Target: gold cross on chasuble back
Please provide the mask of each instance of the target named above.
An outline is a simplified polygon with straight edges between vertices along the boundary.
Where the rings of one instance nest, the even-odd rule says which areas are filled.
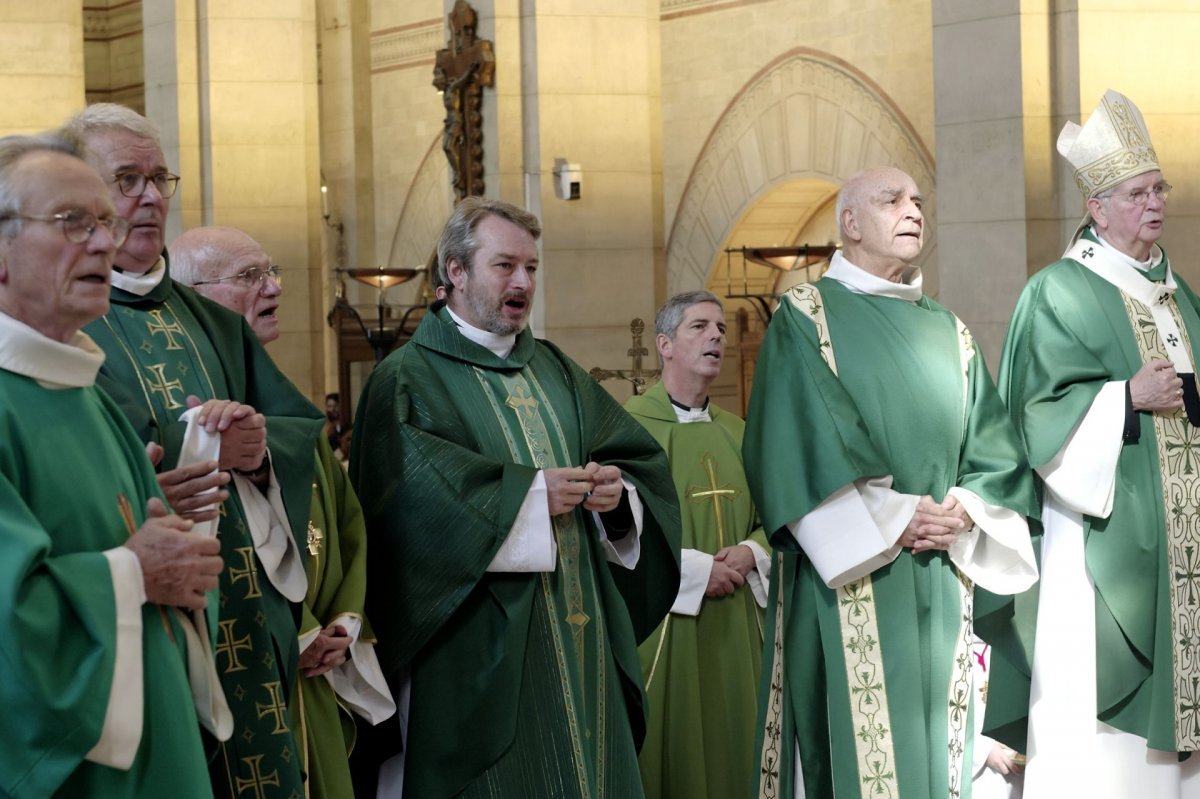
[[[741,490],[728,483],[719,485],[719,467],[715,456],[706,451],[701,458],[701,464],[708,478],[708,486],[690,484],[687,489],[689,502],[698,504],[711,501],[717,532],[718,549],[726,547],[725,533],[724,510],[721,504],[721,500],[731,503],[740,496]]]
[[[174,339],[175,335],[184,335],[185,331],[174,319],[168,321],[164,319],[162,310],[156,309],[146,312],[154,321],[146,321],[147,331],[150,335],[161,334],[167,338],[167,351],[183,350],[183,346]]]

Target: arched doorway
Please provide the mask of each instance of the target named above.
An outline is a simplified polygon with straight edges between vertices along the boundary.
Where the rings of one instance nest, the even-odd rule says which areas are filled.
[[[927,195],[930,223],[936,219],[933,157],[906,117],[882,89],[865,74],[835,56],[807,48],[796,48],[772,61],[747,82],[716,123],[694,165],[672,224],[667,247],[667,293],[706,288],[721,297],[742,292],[743,280],[751,292],[772,293],[785,289],[796,279],[726,254],[727,249],[831,243],[837,239],[833,205],[837,190],[847,176],[867,167],[889,164],[909,172]],[[764,327],[751,302],[736,299],[727,301],[730,333],[725,367],[712,391],[713,399],[729,408],[744,410],[757,342]],[[936,295],[936,225],[930,224],[923,261],[927,291]]]

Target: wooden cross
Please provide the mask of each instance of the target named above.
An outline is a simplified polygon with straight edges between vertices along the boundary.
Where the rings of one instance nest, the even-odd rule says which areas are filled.
[[[258,719],[271,715],[274,719],[275,727],[272,732],[273,735],[288,733],[288,728],[286,723],[287,705],[282,696],[280,681],[271,681],[260,685],[267,691],[270,700],[269,704],[255,703]]]
[[[718,478],[718,465],[714,456],[709,452],[705,452],[701,459],[701,464],[705,470],[708,480],[708,487],[695,484],[689,485],[687,490],[689,502],[700,503],[711,500],[717,528],[718,549],[725,547],[724,515],[721,506],[721,500],[732,503],[742,492],[731,484],[719,485]]]
[[[215,653],[219,655],[224,654],[229,658],[228,666],[224,669],[224,673],[231,673],[243,671],[247,668],[240,660],[238,656],[238,650],[253,651],[249,634],[239,639],[234,639],[234,627],[237,623],[237,619],[218,621],[219,633],[218,642],[215,648]]]
[[[150,335],[161,333],[167,337],[167,351],[183,350],[182,345],[175,341],[174,334],[184,335],[184,330],[176,321],[166,322],[163,317],[163,312],[159,308],[148,312],[154,321],[146,321],[147,330]]]
[[[161,394],[168,410],[183,408],[185,406],[173,397],[172,391],[178,390],[183,393],[183,386],[179,380],[166,380],[164,371],[166,364],[161,363],[147,366],[150,375],[146,380],[147,386],[151,393]]]
[[[268,785],[276,787],[280,786],[279,771],[275,770],[269,775],[263,774],[261,770],[261,762],[263,755],[248,756],[240,759],[250,771],[250,778],[244,779],[239,776],[236,780],[236,790],[239,796],[247,789],[252,789],[254,799],[266,799],[267,795],[263,788]]]
[[[634,318],[630,325],[632,345],[627,351],[627,355],[632,358],[632,368],[628,370],[613,370],[596,367],[592,368],[589,373],[592,378],[599,382],[612,378],[627,380],[632,384],[634,395],[640,395],[645,390],[648,379],[657,378],[662,371],[658,369],[643,369],[642,358],[648,355],[648,349],[642,345],[642,337],[645,327],[643,320],[639,318]]]
[[[491,41],[476,39],[477,14],[465,0],[457,0],[447,19],[451,35],[447,47],[436,52],[433,84],[442,94],[445,112],[442,146],[449,162],[456,201],[468,196],[480,196],[484,194],[481,102],[483,86],[492,87],[495,82],[495,58]]]

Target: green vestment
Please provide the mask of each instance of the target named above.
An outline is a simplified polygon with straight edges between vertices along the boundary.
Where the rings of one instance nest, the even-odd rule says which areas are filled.
[[[328,626],[340,617],[352,616],[363,623],[358,641],[374,643],[374,635],[363,614],[366,589],[366,535],[361,508],[344,470],[324,437],[317,442],[305,561],[309,587],[303,606],[299,633],[301,637]],[[293,725],[302,729],[305,746],[303,767],[308,776],[308,799],[347,799],[354,795],[347,756],[354,745],[355,727],[349,709],[341,703],[330,682],[324,675],[298,678],[300,701],[292,707]]]
[[[778,552],[770,585],[762,689],[761,796],[792,797],[796,746],[800,753],[808,797],[890,796],[911,799],[970,796],[972,726],[969,655],[973,585],[944,551],[918,553],[902,548],[893,561],[837,589],[828,588],[787,527],[857,480],[891,474],[894,491],[942,500],[955,486],[970,491],[990,506],[1026,514],[1034,510],[1032,484],[1016,438],[980,354],[953,315],[924,295],[915,302],[856,292],[829,277],[786,294],[769,327],[757,362],[744,446],[745,471],[764,526]],[[829,537],[850,532],[830,528]]]
[[[242,402],[267,416],[268,446],[294,536],[301,547],[305,545],[315,443],[322,426],[322,415],[276,367],[242,317],[173,282],[168,272],[158,285],[144,297],[113,287],[110,312],[84,329],[108,355],[97,381],[117,402],[142,440],[159,442],[166,451],[161,468],[174,468],[186,425],[178,421],[188,395]],[[232,737],[226,742],[211,742],[210,772],[216,796],[239,797],[244,790],[261,791],[264,797],[304,796],[301,760],[289,721],[287,705],[294,688],[297,657],[297,627],[291,604],[276,590],[260,567],[237,492],[222,506],[219,533],[225,567],[220,577],[220,605],[212,634],[222,686],[235,722]]]
[[[686,797],[742,797],[756,768],[753,753],[759,677],[763,649],[762,614],[748,583],[729,596],[704,599],[698,616],[671,613],[639,649],[649,706],[649,728],[639,758],[647,799]],[[661,444],[671,464],[682,519],[682,548],[713,554],[725,547],[751,539],[767,550],[769,545],[757,521],[741,462],[743,419],[709,403],[710,422],[680,423],[661,382],[643,395],[630,398],[625,407]]]
[[[138,752],[129,771],[83,760],[100,738],[110,692],[122,675],[113,673],[116,618],[113,579],[104,551],[120,546],[129,536],[117,499],[122,495],[130,501],[136,527],[142,524],[148,497],[161,496],[144,449],[114,403],[94,386],[49,390],[28,377],[0,369],[0,611],[1,701],[6,719],[0,753],[0,796],[28,799],[94,797],[108,798],[210,797],[198,724],[192,702],[184,657],[167,632],[159,606],[147,602],[142,608],[143,727]],[[182,647],[182,631],[171,629]]]
[[[1183,412],[1137,414],[1140,440],[1122,445],[1116,467],[1116,491],[1108,518],[1083,515],[1086,569],[1095,586],[1096,705],[1099,718],[1111,726],[1145,738],[1150,747],[1168,751],[1200,749],[1200,733],[1196,681],[1200,674],[1194,656],[1200,609],[1194,565],[1200,545],[1196,532],[1200,511],[1195,476],[1200,469],[1200,429],[1189,424]],[[1034,275],[1020,295],[1009,330],[998,380],[1033,467],[1043,467],[1057,454],[1107,382],[1129,380],[1146,361],[1167,357],[1147,307],[1074,260],[1063,258]],[[1176,274],[1177,289],[1168,304],[1195,365],[1200,354],[1200,303],[1191,288]],[[1096,241],[1090,229],[1082,238]]]
[[[660,447],[596,382],[549,343],[535,340],[528,328],[517,336],[515,349],[503,359],[460,334],[441,306],[434,306],[408,344],[377,367],[362,395],[352,450],[351,474],[363,504],[370,541],[367,610],[379,635],[379,656],[385,675],[412,674],[404,789],[411,796],[634,797],[642,794],[635,753],[645,731],[645,704],[636,646],[667,614],[678,587],[679,520],[668,465]],[[637,489],[645,510],[636,569],[608,565],[592,516],[581,509],[552,518],[558,556],[554,572],[488,572],[539,469],[582,465],[590,460],[615,465]]]

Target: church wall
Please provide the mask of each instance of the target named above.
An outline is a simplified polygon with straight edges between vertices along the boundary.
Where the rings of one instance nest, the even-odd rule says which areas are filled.
[[[799,3],[782,0],[750,0],[738,3],[696,2],[692,0],[662,0],[663,129],[663,187],[666,225],[669,231],[695,160],[721,114],[748,80],[774,58],[799,46],[828,53],[853,65],[875,83],[897,104],[930,151],[933,146],[933,94],[932,89],[930,1],[900,2],[893,0],[864,0],[850,4],[833,0]]]
[[[84,104],[84,52],[82,6],[77,0],[47,0],[38,3],[8,2],[0,4],[0,98],[0,135],[37,132],[60,124]]]

